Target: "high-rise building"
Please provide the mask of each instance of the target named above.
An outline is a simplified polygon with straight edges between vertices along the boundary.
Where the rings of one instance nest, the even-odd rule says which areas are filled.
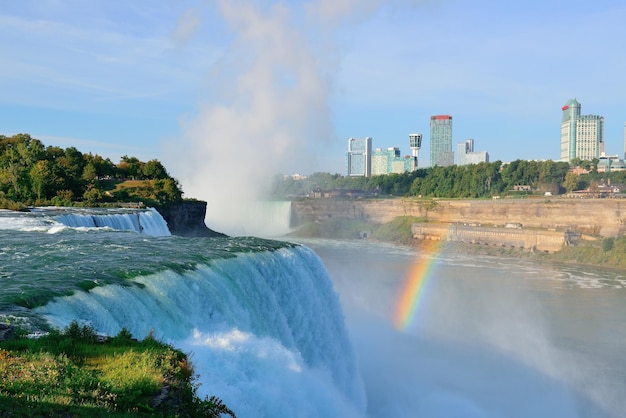
[[[371,157],[372,137],[367,137],[362,139],[358,138],[349,138],[348,143],[348,150],[346,156],[346,172],[347,176],[362,176],[369,177],[371,174]]]
[[[377,148],[372,152],[371,163],[371,175],[381,175],[395,173],[400,174],[406,172],[413,171],[413,161],[410,156],[402,157],[401,154],[400,149],[396,147],[390,147],[385,150]]]
[[[581,115],[581,105],[575,98],[569,100],[566,105],[562,107],[563,114],[562,118],[561,127],[560,160],[568,162],[575,158],[583,160],[591,160],[595,158],[599,158],[604,151],[604,117],[596,115]]]
[[[454,153],[452,149],[452,116],[448,115],[438,115],[430,117],[430,166],[449,166],[454,164]]]
[[[626,162],[626,121],[624,124],[624,159]]]
[[[474,152],[474,140],[470,138],[463,142],[457,144],[457,150],[456,154],[457,158],[457,165],[477,164],[481,162],[489,162],[489,156],[488,152],[484,151]]]

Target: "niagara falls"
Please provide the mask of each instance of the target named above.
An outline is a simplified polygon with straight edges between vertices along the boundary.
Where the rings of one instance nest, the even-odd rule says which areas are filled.
[[[216,394],[241,417],[279,416],[436,417],[618,416],[623,407],[623,337],[612,321],[623,315],[624,276],[608,271],[600,273],[572,267],[540,266],[519,260],[446,253],[445,246],[420,250],[374,242],[313,239],[272,240],[257,238],[183,238],[171,236],[158,213],[151,211],[111,211],[68,211],[40,209],[27,214],[0,213],[0,225],[19,225],[2,231],[3,317],[62,328],[77,320],[106,335],[115,335],[124,327],[140,339],[150,334],[189,353],[199,378],[201,395]],[[24,294],[49,301],[26,312],[12,303],[27,305]],[[98,285],[85,292],[77,284],[97,276]],[[408,293],[414,292],[405,318],[397,318]],[[410,281],[426,280],[412,291]],[[135,225],[134,229],[116,229],[113,225]]]
[[[23,0],[2,2],[0,17],[0,418],[144,418],[626,418],[626,63],[624,56],[626,8],[624,1],[552,2],[385,0],[155,0],[136,1]]]

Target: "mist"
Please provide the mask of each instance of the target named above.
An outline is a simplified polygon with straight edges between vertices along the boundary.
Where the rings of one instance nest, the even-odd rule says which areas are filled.
[[[167,146],[166,160],[181,183],[186,196],[208,201],[206,221],[209,227],[233,235],[255,235],[258,231],[251,220],[255,215],[251,208],[264,198],[274,176],[320,171],[320,161],[326,157],[317,153],[326,144],[345,139],[335,137],[330,100],[335,91],[333,76],[340,69],[341,47],[333,38],[340,25],[354,24],[376,12],[381,6],[412,2],[371,0],[363,2],[351,0],[334,1],[324,0],[296,3],[220,0],[217,9],[228,26],[232,38],[217,64],[207,76],[211,99],[200,98],[196,113],[181,116],[181,137]],[[178,42],[189,37],[200,24],[197,14],[186,12],[180,17],[174,39]]]
[[[393,310],[410,266],[421,258],[419,251],[368,242],[353,243],[304,241],[319,254],[332,277],[346,315],[346,321],[359,363],[368,399],[367,417],[558,417],[618,417],[624,409],[621,355],[623,342],[611,345],[593,338],[612,327],[599,317],[592,321],[597,304],[611,306],[621,303],[618,298],[609,298],[583,289],[574,292],[558,290],[572,286],[559,270],[492,258],[476,259],[459,255],[433,254],[439,260],[432,273],[431,282],[425,298],[419,305],[412,325],[406,329],[396,329],[393,324]],[[585,312],[586,318],[574,318],[572,312]]]

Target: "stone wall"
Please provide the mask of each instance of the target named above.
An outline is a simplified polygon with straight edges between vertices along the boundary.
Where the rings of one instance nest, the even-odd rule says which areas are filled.
[[[422,239],[443,240],[475,244],[508,247],[522,249],[552,252],[560,250],[565,243],[565,233],[556,231],[515,229],[504,227],[485,227],[454,224],[414,223],[411,229],[414,238]]]
[[[517,223],[526,228],[552,229],[557,230],[574,229],[587,234],[600,234],[604,236],[618,236],[626,234],[626,200],[614,199],[508,199],[486,200],[430,200],[399,198],[395,199],[310,199],[294,201],[292,205],[292,222],[295,227],[306,222],[321,221],[331,218],[344,219],[355,219],[378,223],[386,223],[399,216],[414,216],[431,222],[448,223],[465,223],[485,226],[504,225],[508,223]]]

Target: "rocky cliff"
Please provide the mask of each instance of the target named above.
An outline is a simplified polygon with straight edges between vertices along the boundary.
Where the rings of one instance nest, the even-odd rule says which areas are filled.
[[[220,237],[226,235],[212,230],[207,227],[204,220],[206,215],[206,210],[207,202],[191,200],[187,200],[182,202],[161,207],[156,208],[166,222],[170,231],[174,235],[189,237]]]
[[[598,234],[609,237],[620,236],[626,234],[626,201],[618,199],[528,199],[466,200],[430,200],[402,198],[365,200],[355,199],[312,199],[293,201],[292,206],[292,224],[297,226],[307,222],[319,222],[330,218],[341,219],[357,219],[382,224],[390,221],[399,216],[414,216],[431,222],[476,224],[487,225],[503,225],[509,223],[517,223],[526,227],[558,230],[575,229],[587,234]]]

